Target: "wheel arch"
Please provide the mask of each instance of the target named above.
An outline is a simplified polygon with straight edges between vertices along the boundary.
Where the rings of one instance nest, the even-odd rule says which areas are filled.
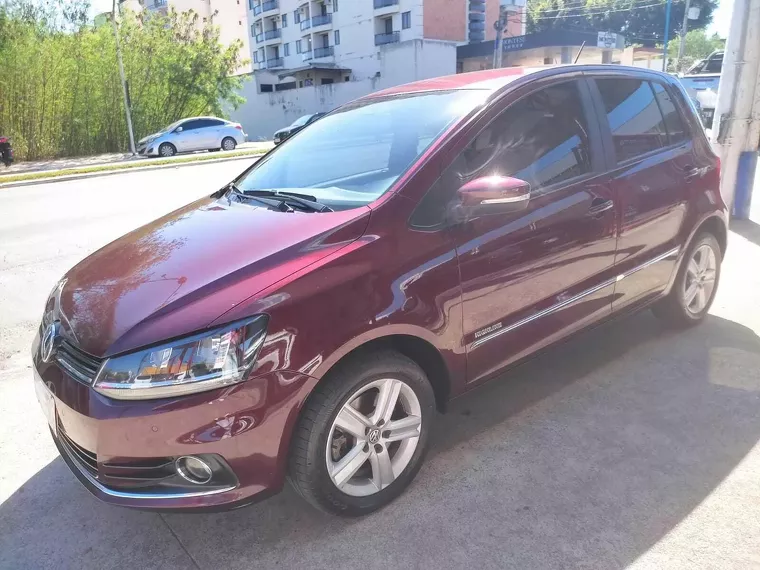
[[[688,242],[689,244],[700,234],[705,231],[710,233],[715,236],[721,249],[721,258],[725,257],[727,246],[727,227],[725,222],[719,215],[712,215],[703,220],[692,234]]]
[[[441,352],[431,341],[420,336],[406,332],[389,332],[378,336],[366,339],[355,345],[345,347],[321,366],[318,374],[319,380],[318,384],[335,370],[350,360],[356,359],[369,352],[384,350],[393,350],[409,358],[422,368],[432,386],[435,396],[437,409],[442,412],[446,410],[446,405],[450,397],[452,389],[452,370]]]

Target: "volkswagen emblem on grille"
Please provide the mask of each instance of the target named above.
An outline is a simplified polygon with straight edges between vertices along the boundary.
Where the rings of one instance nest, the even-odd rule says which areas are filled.
[[[53,354],[58,333],[59,324],[57,321],[52,323],[45,329],[41,341],[40,349],[41,357],[44,362],[49,362]]]

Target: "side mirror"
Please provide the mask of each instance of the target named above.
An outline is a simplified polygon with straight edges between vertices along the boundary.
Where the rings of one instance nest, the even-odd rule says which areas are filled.
[[[182,126],[180,126],[175,129],[176,134],[177,133],[180,133],[184,130]]]
[[[531,192],[529,183],[518,178],[497,176],[491,176],[473,179],[458,189],[459,208],[465,219],[489,214],[518,212],[526,209],[530,199]]]

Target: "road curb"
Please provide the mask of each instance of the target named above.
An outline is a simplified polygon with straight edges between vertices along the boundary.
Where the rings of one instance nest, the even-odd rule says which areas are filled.
[[[0,183],[0,190],[10,188],[69,181],[114,175],[165,169],[205,165],[226,162],[260,158],[266,152],[261,152],[263,153],[215,159],[210,159],[195,161],[181,162],[177,164],[167,164],[151,166],[123,168],[98,172],[49,177],[5,183]]]

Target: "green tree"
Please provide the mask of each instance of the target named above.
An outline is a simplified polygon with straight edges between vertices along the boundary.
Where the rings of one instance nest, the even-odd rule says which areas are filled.
[[[527,8],[527,33],[550,30],[570,30],[609,31],[619,33],[625,36],[629,43],[663,43],[666,5],[665,0],[529,0]],[[689,29],[704,29],[712,20],[712,15],[718,4],[718,0],[692,0],[691,6],[700,8],[699,19],[689,21]],[[673,0],[671,14],[670,41],[676,36],[683,18],[685,7],[685,0]]]
[[[126,150],[128,138],[115,50],[113,30],[110,25],[94,27],[86,23],[87,4],[77,0],[17,0],[6,10],[0,9],[0,132],[11,137],[21,159],[85,155]],[[238,94],[242,78],[231,75],[242,63],[239,58],[239,42],[224,47],[219,40],[219,29],[212,23],[201,23],[197,14],[171,11],[166,15],[125,13],[121,20],[120,28],[126,76],[129,84],[136,137],[140,138],[186,116],[209,114],[224,116],[224,109],[237,106],[244,101]]]
[[[680,61],[677,60],[680,40],[678,37],[668,45],[668,51],[670,71],[681,72],[688,70],[693,64],[709,55],[714,51],[723,49],[725,45],[725,40],[721,39],[716,33],[708,37],[704,30],[690,30],[685,37],[683,56]]]

